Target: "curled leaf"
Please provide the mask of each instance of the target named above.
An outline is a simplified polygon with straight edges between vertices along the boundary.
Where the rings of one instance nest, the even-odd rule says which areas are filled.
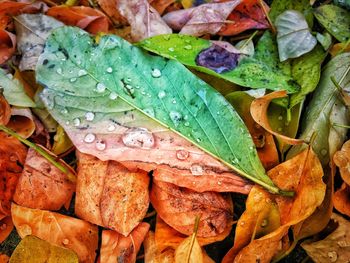
[[[34,117],[30,109],[26,108],[22,108],[12,107],[11,114],[11,118],[9,122],[6,126],[14,131],[21,136],[26,139],[30,137],[35,132],[36,126],[34,121]]]
[[[75,206],[75,213],[80,217],[91,222],[114,230],[126,236],[142,221],[147,211],[149,203],[149,191],[148,193],[149,178],[146,172],[140,170],[130,171],[122,165],[115,161],[102,161],[93,156],[80,153],[78,155],[78,175]]]
[[[13,198],[16,203],[22,206],[39,209],[48,210],[59,210],[63,205],[67,204],[69,205],[72,195],[75,190],[75,184],[68,180],[67,175],[61,171],[34,150],[33,149],[29,149],[23,170],[17,184],[16,191]]]
[[[0,125],[5,125],[9,122],[11,115],[11,108],[9,104],[2,94],[1,89],[0,92]]]
[[[20,237],[23,238],[28,235],[33,235],[50,243],[73,250],[79,256],[79,262],[88,263],[93,263],[96,256],[96,250],[98,246],[98,231],[97,227],[84,221],[71,217],[48,211],[22,207],[12,203],[11,211],[13,222]]]
[[[333,200],[335,209],[341,213],[345,215],[350,216],[350,186],[345,183],[343,183],[340,189],[339,189],[334,193]]]
[[[340,173],[341,176],[344,182],[348,185],[350,185],[350,165],[349,167],[350,159],[350,140],[349,140],[343,144],[341,150],[338,151],[334,154],[333,159],[334,162],[337,167],[339,167]]]
[[[201,215],[198,231],[198,237],[207,237],[216,236],[224,231],[229,223],[232,216],[232,202],[229,196],[213,192],[198,193],[185,188],[180,188],[172,184],[156,181],[154,179],[150,196],[151,202],[156,211],[165,222],[178,231],[183,234],[188,235],[192,234],[194,228],[194,224],[196,216]]]
[[[64,153],[73,147],[74,147],[73,143],[71,141],[64,130],[61,126],[57,126],[57,131],[54,137],[54,142],[52,148],[52,152],[57,155]]]
[[[162,15],[167,8],[176,2],[176,0],[151,0],[150,3],[153,8],[161,15]]]
[[[250,108],[250,112],[252,116],[253,119],[266,130],[270,133],[274,135],[287,143],[295,145],[296,144],[300,144],[304,142],[303,140],[298,139],[290,138],[275,131],[273,131],[270,125],[267,114],[268,107],[270,103],[273,99],[286,97],[287,95],[286,91],[277,91],[266,95],[260,98],[255,99],[252,103]]]
[[[29,263],[43,263],[47,262],[58,263],[79,263],[78,258],[76,254],[72,250],[53,245],[46,241],[40,239],[34,236],[29,235],[23,238],[14,251],[10,259],[9,263],[20,263],[24,262]]]
[[[316,46],[317,42],[316,38],[311,34],[307,23],[304,16],[300,12],[293,10],[288,10],[279,15],[276,19],[275,24],[277,28],[277,39],[279,54],[280,61],[284,61],[290,58],[295,58],[299,57],[304,54],[309,52]]]
[[[14,54],[16,46],[16,35],[13,34],[5,30],[0,28],[0,64],[2,64],[12,57],[13,53]]]
[[[208,33],[213,35],[217,33],[224,25],[228,16],[232,11],[241,1],[239,0],[234,0],[221,3],[209,3],[186,9],[174,11],[166,14],[163,18],[166,23],[174,30],[180,30],[180,34],[191,35],[196,36],[200,36]]]

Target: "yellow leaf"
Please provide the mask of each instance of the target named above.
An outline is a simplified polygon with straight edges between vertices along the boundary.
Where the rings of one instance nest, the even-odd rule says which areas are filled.
[[[62,127],[58,125],[56,134],[54,137],[54,143],[51,151],[57,155],[59,155],[65,152],[71,148],[72,146],[73,148],[73,144]]]
[[[202,263],[203,261],[203,257],[201,248],[196,237],[196,233],[193,233],[193,234],[181,242],[177,249],[175,251],[175,262],[178,263]]]

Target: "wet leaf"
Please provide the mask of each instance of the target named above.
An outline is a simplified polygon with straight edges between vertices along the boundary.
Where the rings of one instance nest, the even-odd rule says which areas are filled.
[[[334,5],[323,5],[314,10],[314,14],[319,23],[332,35],[340,42],[347,42],[350,38],[350,33],[349,29],[350,25],[350,12],[339,7]]]
[[[44,48],[45,41],[53,29],[63,26],[63,23],[55,19],[45,15],[41,14],[23,14],[16,17],[15,21],[17,40],[18,51],[22,54],[22,58],[19,67],[20,71],[29,70],[35,70],[39,55],[41,54]]]
[[[324,67],[319,85],[315,91],[306,111],[303,116],[302,127],[302,132],[299,138],[308,141],[315,132],[316,136],[312,145],[314,151],[315,151],[323,165],[328,165],[330,158],[332,158],[334,153],[334,149],[339,149],[345,139],[342,135],[344,128],[335,127],[331,121],[331,113],[336,114],[343,115],[344,117],[348,116],[347,110],[342,101],[337,88],[332,81],[330,77],[334,77],[337,82],[343,87],[345,91],[349,89],[349,85],[350,75],[346,73],[350,66],[350,53],[344,53],[335,57]],[[293,146],[291,150],[287,153],[289,158],[300,152],[306,146]],[[336,129],[337,137],[332,137],[333,141],[335,138],[340,139],[336,142],[332,141],[332,145],[330,145],[329,140],[331,132],[331,129]],[[348,125],[346,118],[337,123],[339,124]],[[335,108],[339,112],[333,111]],[[333,149],[330,153],[330,147]],[[341,111],[337,109],[340,107]]]
[[[175,30],[179,30],[181,34],[197,36],[200,36],[208,33],[213,35],[217,33],[225,24],[227,18],[232,11],[240,2],[240,0],[234,0],[230,1],[221,3],[209,3],[186,9],[174,11],[166,14],[163,19],[171,28]]]
[[[148,55],[120,38],[111,35],[102,37],[98,46],[91,45],[91,36],[78,29],[69,27],[62,27],[53,33],[48,41],[36,72],[38,81],[46,86],[41,96],[49,111],[65,130],[80,151],[86,152],[86,150],[102,159],[113,158],[117,159],[121,153],[108,145],[115,139],[111,135],[119,133],[123,138],[119,143],[130,148],[137,148],[139,155],[142,148],[145,153],[150,153],[155,144],[152,132],[155,127],[163,131],[169,129],[219,159],[227,166],[242,175],[268,188],[273,192],[281,192],[271,182],[265,173],[245,125],[234,110],[221,95],[204,82],[198,79],[178,62]],[[129,116],[123,111],[132,111],[134,116],[142,116],[145,120],[132,129],[123,126],[123,119],[117,117],[116,111],[125,118]],[[118,59],[119,55],[125,63],[114,64],[109,60],[112,56]],[[101,57],[105,58],[103,66],[96,67],[96,60],[101,61]],[[82,133],[78,128],[88,124],[89,128]],[[95,97],[95,102],[86,101],[83,97]],[[185,97],[179,94],[187,87]],[[213,129],[207,130],[202,127],[209,125]],[[140,143],[133,139],[138,137],[142,138]],[[116,123],[111,123],[110,118],[116,118]],[[106,133],[110,125],[112,129],[110,134]],[[86,57],[91,53],[100,55]],[[61,61],[67,54],[69,59]],[[76,50],[71,46],[80,46]],[[128,61],[132,61],[132,70]],[[97,106],[100,112],[94,112]],[[65,114],[65,108],[69,114]],[[98,145],[104,142],[104,146]],[[78,84],[85,83],[84,86]],[[60,88],[64,86],[64,91]],[[101,135],[101,131],[106,135]]]
[[[13,34],[5,30],[0,28],[0,64],[2,64],[4,63],[14,54],[16,46],[16,36]]]
[[[229,36],[235,35],[250,29],[264,29],[269,28],[269,24],[266,18],[266,16],[260,4],[259,0],[244,0],[231,12],[227,19],[234,22],[232,23],[226,23],[221,29],[218,33],[218,35]],[[264,5],[266,10],[269,10],[269,7],[262,1]]]
[[[121,15],[125,17],[131,26],[131,35],[134,41],[139,41],[146,38],[157,35],[162,34],[170,34],[172,31],[166,24],[162,19],[156,10],[151,6],[149,4],[147,0],[118,0],[117,3],[117,8]]]
[[[349,10],[350,8],[350,1],[348,0],[333,0],[334,4],[341,6]]]
[[[317,42],[316,38],[311,34],[307,23],[303,15],[299,12],[294,10],[284,12],[277,17],[275,23],[277,30],[277,39],[279,54],[280,61],[284,61],[290,58],[295,58],[299,57],[304,54],[309,52],[316,46]]]
[[[340,170],[340,174],[344,182],[348,185],[350,185],[350,169],[349,165],[350,159],[350,140],[348,140],[342,145],[341,150],[338,151],[334,154],[333,159],[333,160],[335,164],[339,169]]]
[[[334,207],[336,210],[345,215],[350,216],[350,186],[345,183],[343,183],[340,189],[339,189],[335,192],[333,197]]]
[[[152,205],[163,220],[172,227],[181,233],[187,235],[191,235],[193,231],[196,216],[201,215],[197,237],[207,237],[216,236],[223,232],[230,223],[230,220],[232,216],[232,202],[229,196],[213,192],[198,193],[185,188],[180,188],[172,184],[156,181],[154,179],[150,196]]]
[[[40,239],[34,236],[29,235],[23,238],[14,251],[9,261],[11,263],[20,263],[24,262],[31,263],[43,263],[47,262],[54,263],[79,263],[78,258],[76,254],[72,250],[53,245],[46,241]]]
[[[127,236],[124,236],[114,231],[108,230],[102,230],[102,241],[100,253],[100,261],[104,263],[108,263],[123,262],[127,263],[136,262],[136,258],[137,254],[140,249],[141,245],[147,234],[150,227],[148,223],[142,222]]]
[[[286,90],[290,93],[294,93],[298,90],[298,86],[291,77],[290,69],[285,70],[278,60],[277,46],[274,43],[271,34],[267,32],[260,40],[257,46],[254,58],[246,57],[241,59],[238,65],[234,70],[225,72],[219,74],[209,68],[200,66],[196,64],[196,58],[199,53],[213,45],[210,41],[189,36],[184,36],[176,34],[165,36],[156,36],[138,43],[142,48],[167,58],[174,59],[185,65],[197,70],[245,87],[256,88],[264,88],[272,90]]]
[[[272,130],[272,129],[269,122],[267,112],[268,114],[268,107],[270,103],[273,99],[282,98],[286,96],[287,95],[285,91],[278,91],[271,93],[270,93],[260,98],[255,99],[252,103],[250,108],[250,112],[254,120],[266,130],[277,137],[281,140],[289,144],[290,144],[294,145],[303,143],[303,140],[291,138]]]
[[[22,206],[39,209],[50,210],[58,210],[67,203],[69,207],[70,201],[75,190],[75,184],[68,180],[67,175],[61,171],[34,150],[33,149],[29,149],[22,173],[18,181],[15,193],[13,198],[16,203]]]
[[[301,244],[303,248],[311,258],[313,260],[316,262],[338,262],[336,263],[346,262],[350,257],[350,252],[349,248],[350,244],[350,232],[349,234],[350,225],[349,221],[345,219],[341,216],[333,213],[332,218],[338,225],[334,232],[333,232],[324,239],[319,241],[314,242],[310,242],[306,241]]]
[[[77,26],[93,34],[102,33],[107,33],[109,29],[109,22],[107,17],[99,10],[84,6],[74,6],[70,7],[66,6],[54,6],[49,9],[46,14],[49,16],[53,17],[67,25]]]
[[[84,221],[71,217],[48,211],[22,207],[12,203],[11,211],[13,222],[19,235],[23,238],[28,235],[33,235],[50,243],[73,250],[78,256],[79,262],[88,263],[93,263],[96,255],[96,251],[98,244],[98,231],[97,227]]]
[[[35,103],[31,100],[25,92],[22,85],[17,81],[15,80],[10,76],[5,74],[4,70],[0,69],[0,87],[4,89],[3,94],[5,98],[8,102],[9,104],[21,107],[35,107]]]
[[[52,152],[57,155],[64,153],[73,147],[75,146],[73,144],[67,135],[64,130],[60,125],[59,127],[58,125],[56,134],[54,137],[54,142],[52,148]]]
[[[102,161],[93,156],[80,153],[78,155],[78,175],[75,206],[75,213],[80,217],[88,221],[114,230],[126,236],[142,221],[147,211],[149,203],[149,191],[148,193],[149,178],[146,172],[140,170],[130,171],[116,161]]]

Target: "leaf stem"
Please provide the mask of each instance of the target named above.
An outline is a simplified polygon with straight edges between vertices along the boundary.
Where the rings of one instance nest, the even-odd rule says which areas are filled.
[[[259,4],[261,7],[271,27],[271,32],[272,30],[273,34],[277,34],[275,33],[277,32],[275,27],[273,23],[272,22],[271,18],[269,16],[268,12],[265,7],[263,0],[259,0]]]
[[[348,125],[341,124],[337,123],[332,123],[332,126],[337,127],[350,129],[350,126]]]
[[[256,30],[243,44],[239,49],[242,50],[243,49],[248,45],[249,41],[251,41],[259,31],[260,30]]]

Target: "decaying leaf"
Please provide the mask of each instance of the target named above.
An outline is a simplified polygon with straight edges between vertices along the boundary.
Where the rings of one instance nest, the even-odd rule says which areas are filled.
[[[267,113],[270,102],[274,99],[286,97],[287,95],[286,91],[277,91],[268,94],[260,98],[255,99],[252,103],[250,108],[250,112],[252,116],[252,117],[255,121],[270,133],[274,135],[287,143],[295,145],[295,144],[299,144],[303,143],[303,140],[291,138],[272,130],[271,126],[270,126]]]
[[[332,56],[333,57],[341,53],[346,52],[350,52],[350,43],[338,43],[334,45],[333,45],[329,51]]]
[[[2,64],[8,60],[12,56],[15,51],[16,45],[16,35],[13,34],[5,30],[0,28],[0,64]]]
[[[153,8],[161,15],[162,15],[167,8],[176,2],[176,0],[150,0],[150,3]]]
[[[196,216],[201,216],[198,231],[198,237],[206,237],[215,236],[223,232],[232,219],[232,202],[229,196],[213,192],[198,193],[188,189],[175,186],[175,185],[154,180],[150,196],[152,205],[163,220],[172,227],[181,233],[187,235],[191,235],[193,231]]]
[[[126,18],[131,26],[131,34],[134,41],[139,41],[145,38],[161,34],[168,34],[172,32],[172,31],[161,18],[157,11],[149,4],[147,0],[118,0],[117,5],[118,11]]]
[[[347,140],[342,146],[341,150],[338,151],[334,154],[333,159],[334,162],[337,167],[339,168],[341,176],[344,182],[348,185],[350,185],[350,140]]]
[[[27,152],[26,147],[21,144],[18,140],[0,131],[0,196],[0,219],[10,214],[10,203],[12,200],[13,195],[15,191],[16,185],[24,164]]]
[[[11,108],[9,104],[2,94],[1,88],[0,90],[0,125],[5,125],[9,122],[11,115]]]
[[[66,6],[54,6],[49,9],[46,14],[49,16],[53,17],[62,22],[68,25],[76,26],[81,28],[93,34],[102,33],[107,33],[109,29],[109,22],[107,17],[99,10],[84,6],[74,6],[70,7]]]
[[[76,254],[72,250],[54,245],[48,242],[34,236],[29,235],[23,238],[22,240],[17,246],[10,258],[9,263],[24,263],[22,262],[31,263],[44,263],[48,262],[53,263],[79,263],[78,258]]]
[[[113,263],[117,262],[130,263],[135,262],[137,254],[140,249],[141,245],[147,234],[150,226],[148,223],[142,222],[127,236],[123,236],[115,231],[107,230],[103,230],[102,235],[102,239],[100,259],[101,263]]]
[[[16,203],[22,206],[32,208],[47,210],[58,210],[65,204],[69,205],[72,195],[75,190],[75,184],[68,179],[66,174],[61,171],[34,150],[33,149],[29,149],[24,167],[21,175],[18,181],[15,193],[13,198]]]
[[[53,244],[73,250],[79,256],[79,262],[88,263],[93,263],[96,256],[96,250],[98,246],[98,228],[90,223],[71,217],[48,211],[22,207],[12,203],[11,211],[13,222],[19,235],[23,238],[28,235],[33,235],[37,237]]]
[[[8,263],[9,259],[10,259],[9,256],[8,256],[5,254],[0,254],[0,262],[3,263]]]
[[[114,24],[119,25],[125,25],[127,24],[127,20],[121,15],[117,8],[116,1],[104,0],[97,0],[97,2],[101,8],[109,17],[113,22]]]
[[[301,244],[303,248],[311,258],[313,260],[320,263],[333,262],[339,263],[348,262],[350,255],[350,234],[349,232],[350,228],[350,224],[348,220],[337,214],[333,213],[332,218],[338,225],[334,232],[333,232],[324,239],[319,241],[314,242],[310,242],[306,241]]]
[[[147,263],[173,263],[175,262],[174,257],[174,249],[168,249],[163,252],[161,252],[158,250],[155,238],[155,235],[153,231],[149,231],[146,236],[144,240],[143,245],[145,253],[144,262]]]
[[[39,55],[41,54],[44,48],[45,41],[53,29],[64,25],[64,24],[51,17],[41,14],[23,14],[16,17],[15,21],[17,40],[18,51],[22,54],[22,58],[19,67],[21,71],[28,70],[35,70]]]
[[[12,216],[7,216],[3,218],[3,215],[0,214],[0,244],[4,242],[10,234],[14,227],[11,217]],[[0,261],[1,263],[1,259]]]
[[[75,213],[80,217],[91,222],[114,230],[126,236],[142,221],[147,211],[149,203],[149,191],[148,193],[149,178],[146,172],[140,170],[130,171],[122,165],[115,161],[102,161],[93,156],[80,153],[78,153],[78,174],[76,195],[75,208]]]
[[[209,33],[214,35],[220,30],[225,23],[227,18],[232,11],[241,1],[239,0],[230,1],[221,3],[211,3],[200,5],[196,7],[180,10],[174,11],[166,14],[163,18],[166,23],[174,30],[180,30],[180,34],[184,34],[188,35],[199,36]]]
[[[290,58],[295,58],[299,57],[304,54],[309,52],[316,46],[317,42],[316,38],[311,34],[306,20],[304,16],[300,12],[293,10],[289,10],[284,12],[277,17],[275,22],[277,29],[277,39],[279,54],[280,61],[284,61]]]
[[[350,186],[345,183],[343,183],[340,189],[339,189],[334,193],[333,200],[335,209],[341,213],[345,215],[350,216]]]
[[[11,109],[11,118],[7,125],[6,126],[11,129],[24,138],[28,138],[34,134],[36,127],[34,119],[35,118],[29,108],[25,108],[13,107]]]

